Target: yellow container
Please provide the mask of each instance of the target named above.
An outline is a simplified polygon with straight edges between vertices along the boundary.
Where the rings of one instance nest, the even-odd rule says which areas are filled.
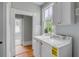
[[[58,49],[56,48],[52,48],[52,55],[56,57],[57,57],[58,51]]]

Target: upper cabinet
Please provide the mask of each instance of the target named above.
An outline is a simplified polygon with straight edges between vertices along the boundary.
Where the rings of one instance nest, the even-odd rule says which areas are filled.
[[[53,9],[53,21],[55,25],[65,25],[74,24],[74,2],[56,2],[55,4],[54,2]]]

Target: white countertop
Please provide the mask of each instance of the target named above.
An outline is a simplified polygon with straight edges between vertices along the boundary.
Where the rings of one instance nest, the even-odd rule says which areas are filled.
[[[54,47],[59,48],[67,45],[71,43],[73,41],[69,40],[64,40],[54,39],[53,37],[51,40],[49,36],[36,36],[33,38],[37,38],[35,39],[46,43]]]

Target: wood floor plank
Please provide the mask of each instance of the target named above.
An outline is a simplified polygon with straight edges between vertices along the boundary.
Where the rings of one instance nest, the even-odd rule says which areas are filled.
[[[22,45],[16,47],[16,57],[33,57],[33,54],[32,45],[24,46],[20,46]]]

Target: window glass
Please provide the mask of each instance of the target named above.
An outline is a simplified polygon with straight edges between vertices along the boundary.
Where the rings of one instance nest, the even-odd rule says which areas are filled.
[[[21,31],[20,27],[21,29],[21,20],[15,20],[15,31],[16,33],[20,33]]]
[[[49,16],[48,14],[49,10],[50,9],[46,9],[44,14],[45,16],[45,21]]]
[[[49,7],[49,17],[52,17],[52,10],[53,12],[52,8],[53,7]]]
[[[53,18],[53,9],[51,5],[50,7],[46,8],[43,13],[44,13],[44,17],[43,15],[44,19],[43,25],[44,27],[43,26],[44,33],[52,33],[54,28],[54,26],[52,20],[53,22],[52,16]]]

